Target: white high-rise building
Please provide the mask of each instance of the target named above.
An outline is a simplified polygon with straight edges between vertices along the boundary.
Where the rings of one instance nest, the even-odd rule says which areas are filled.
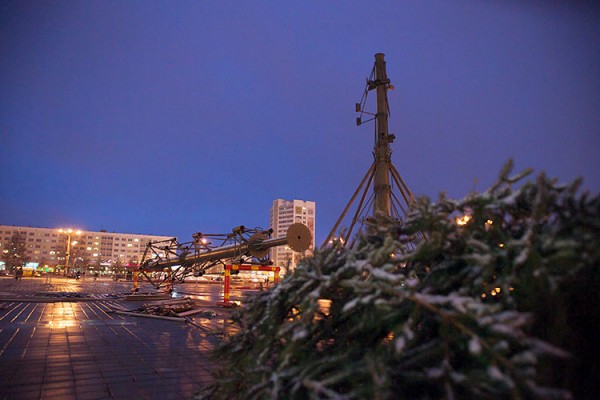
[[[287,246],[281,246],[275,247],[270,250],[270,257],[274,266],[280,266],[284,272],[292,271],[301,257],[312,253],[314,246],[315,230],[316,204],[312,201],[278,199],[273,201],[272,207],[270,211],[270,228],[273,229],[272,238],[285,236],[288,228],[291,224],[299,222],[307,226],[311,232],[312,240],[309,249],[303,253],[296,253]]]

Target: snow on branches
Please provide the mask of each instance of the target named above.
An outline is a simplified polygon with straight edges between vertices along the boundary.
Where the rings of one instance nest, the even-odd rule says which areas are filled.
[[[256,295],[233,317],[240,330],[215,350],[215,383],[202,391],[197,398],[264,399],[416,399],[581,398],[600,381],[596,359],[600,326],[598,322],[600,276],[597,263],[600,258],[600,198],[577,194],[579,182],[560,186],[542,174],[534,181],[522,183],[528,172],[512,177],[510,162],[502,171],[497,182],[483,194],[472,194],[461,200],[449,200],[442,195],[436,203],[420,197],[405,221],[379,219],[369,222],[352,249],[335,246],[320,249],[274,288]]]

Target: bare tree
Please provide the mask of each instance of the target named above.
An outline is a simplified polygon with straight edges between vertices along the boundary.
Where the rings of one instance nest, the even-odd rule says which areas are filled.
[[[2,254],[2,259],[5,263],[8,270],[12,271],[28,262],[29,260],[26,249],[26,238],[24,232],[14,232],[5,250]]]

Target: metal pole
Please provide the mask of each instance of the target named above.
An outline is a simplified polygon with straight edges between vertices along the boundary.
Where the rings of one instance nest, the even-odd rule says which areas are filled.
[[[69,233],[67,233],[67,250],[65,264],[65,269],[64,276],[68,276],[69,265],[71,246],[71,234]]]
[[[373,211],[374,215],[381,214],[391,216],[391,188],[389,182],[389,168],[391,164],[391,151],[389,145],[392,139],[388,133],[388,110],[387,91],[390,83],[386,73],[386,66],[383,53],[377,53],[375,56],[375,73],[374,80],[371,84],[375,86],[377,99],[376,137],[374,150],[375,158],[374,207]]]
[[[230,284],[231,286],[230,280],[231,270],[232,266],[227,266],[225,267],[224,274],[224,292],[223,303],[227,305],[230,301]]]

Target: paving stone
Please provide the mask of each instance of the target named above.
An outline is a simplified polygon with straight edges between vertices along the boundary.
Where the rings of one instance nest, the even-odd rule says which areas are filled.
[[[78,399],[82,394],[90,393],[94,394],[98,398],[103,398],[108,397],[109,393],[107,385],[103,382],[92,383],[88,384],[83,384],[78,382],[75,389]]]
[[[84,380],[89,379],[95,379],[102,376],[101,371],[101,370],[94,367],[94,369],[92,370],[80,371],[75,370],[74,373],[74,377],[76,381]]]
[[[68,388],[42,388],[41,395],[42,399],[50,399],[54,398],[61,399],[75,399],[76,395],[74,387]]]
[[[44,390],[65,389],[74,389],[75,385],[75,383],[73,379],[66,381],[48,382],[44,382],[42,388]]]
[[[96,392],[86,392],[82,393],[78,392],[76,394],[76,399],[79,400],[96,400],[109,398],[108,391],[104,394],[100,394]]]
[[[135,379],[131,376],[127,374],[123,374],[119,375],[107,377],[104,377],[104,381],[108,384],[113,384],[128,383],[135,382]]]
[[[11,381],[11,385],[17,386],[20,385],[41,385],[43,381],[44,375],[43,377],[43,370],[42,373],[28,373],[16,374]]]
[[[73,382],[74,378],[73,374],[68,371],[62,370],[56,370],[51,372],[46,371],[44,374],[43,383],[47,383],[68,382]]]
[[[83,387],[81,386],[101,385],[105,385],[105,381],[103,377],[100,375],[95,376],[81,377],[76,377],[74,381],[75,381],[75,384],[76,388]]]
[[[134,305],[106,299],[105,293],[115,293],[119,286],[124,294],[126,285],[109,282],[78,281],[74,283],[63,278],[54,277],[46,280],[34,279],[20,281],[18,286],[9,279],[0,279],[0,399],[46,399],[50,398],[71,399],[173,399],[190,398],[205,384],[213,381],[208,371],[212,364],[208,354],[217,342],[216,337],[188,324],[176,322],[126,316],[112,312],[111,304],[132,309]],[[23,297],[51,291],[58,292],[79,291],[98,296],[95,301],[27,302],[3,300],[5,293],[11,292]],[[226,325],[223,321],[203,319],[201,323],[220,330]]]
[[[23,388],[15,387],[10,390],[5,392],[1,398],[7,400],[27,400],[40,399],[41,397],[39,388]]]

